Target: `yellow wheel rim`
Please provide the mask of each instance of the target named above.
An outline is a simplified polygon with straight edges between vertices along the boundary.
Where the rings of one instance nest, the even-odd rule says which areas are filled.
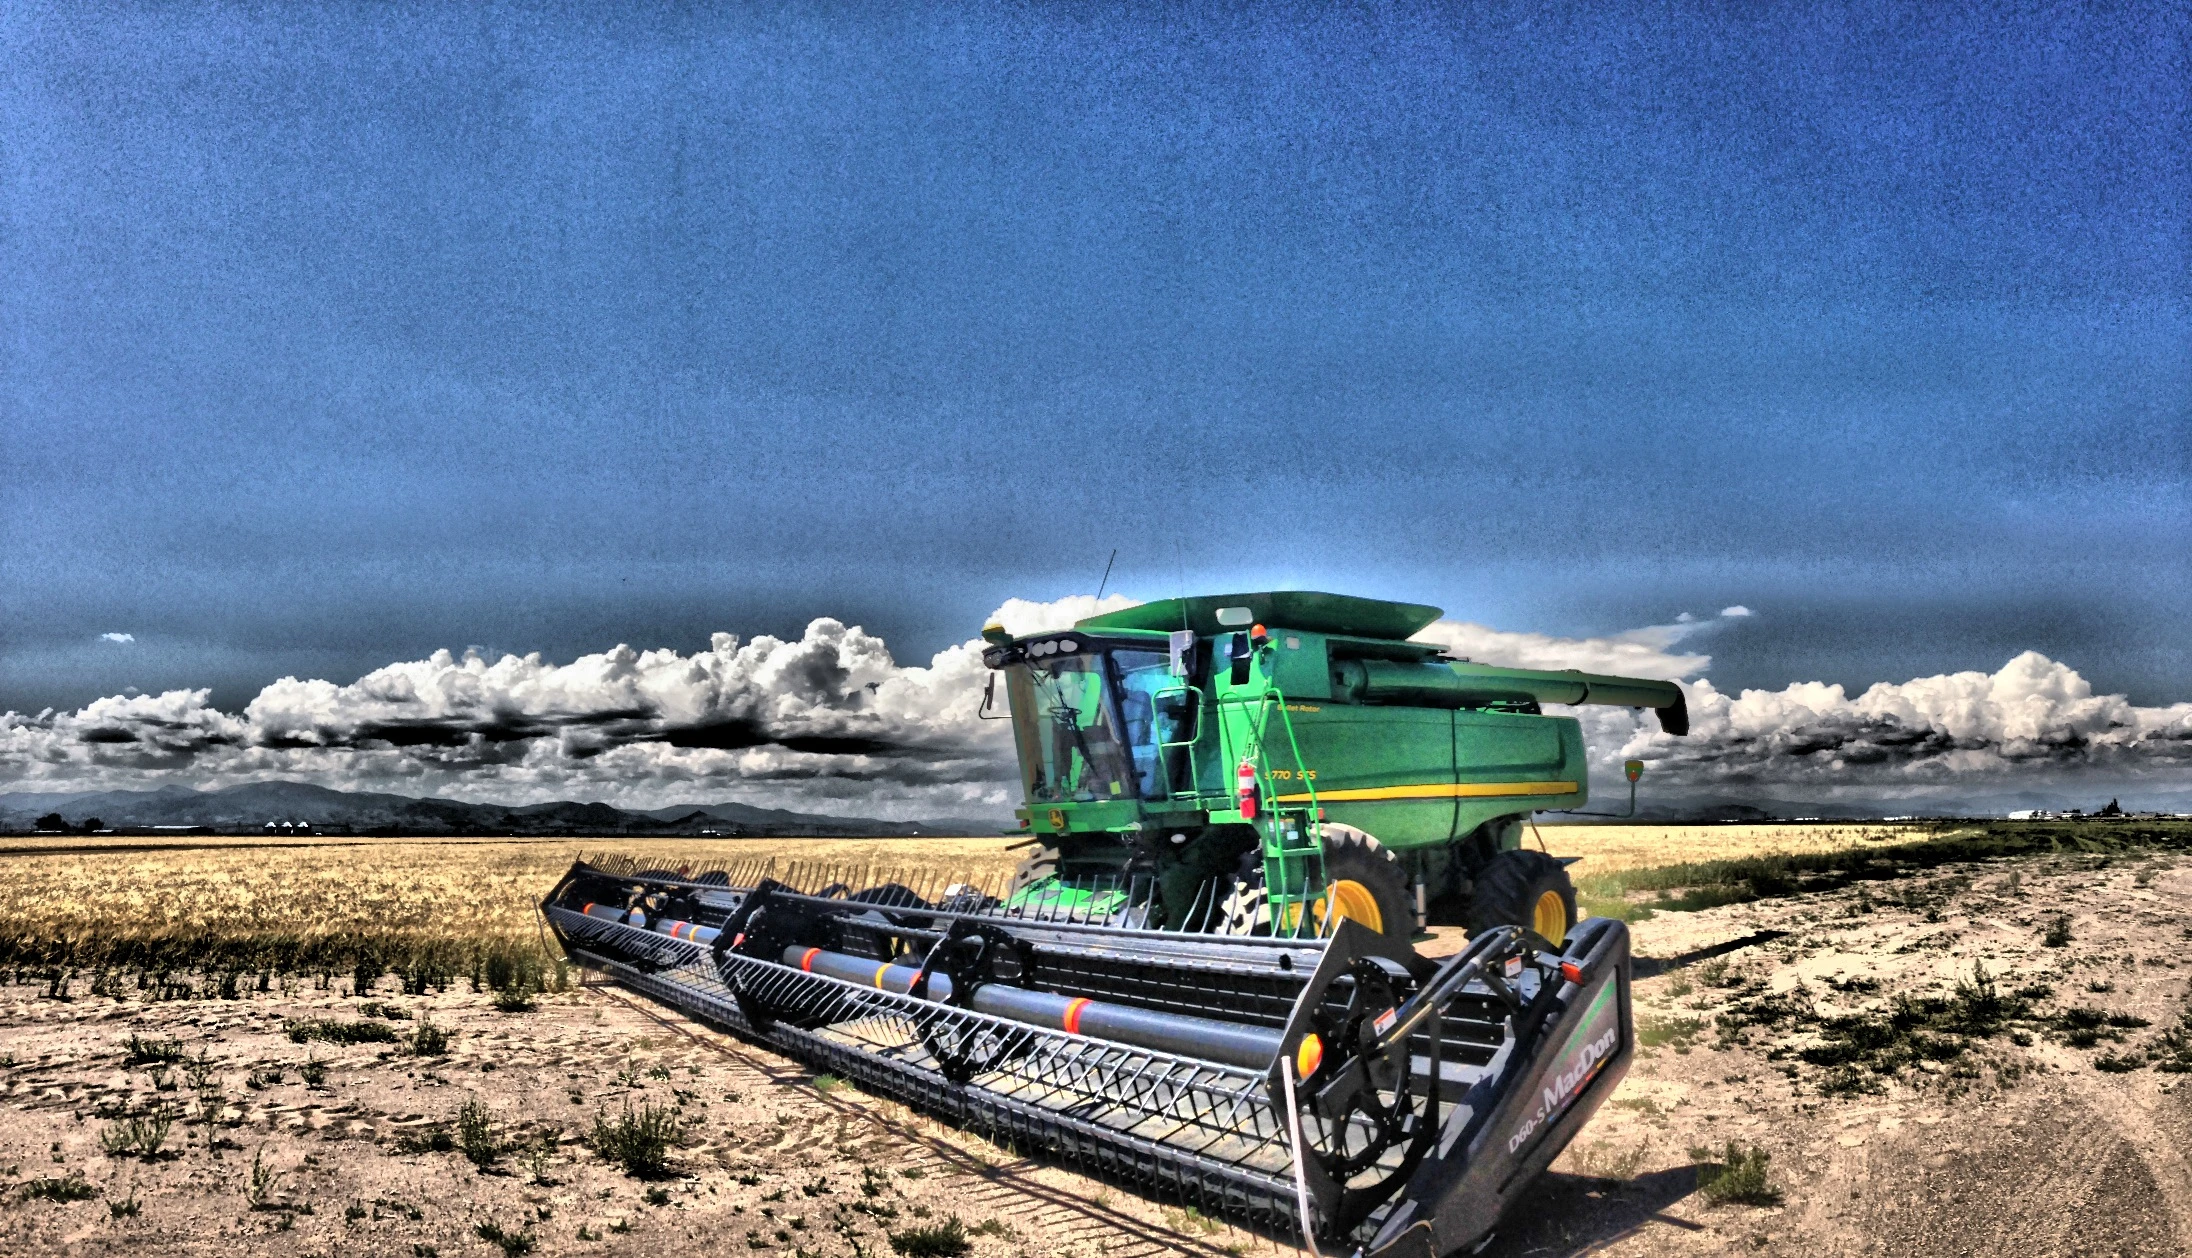
[[[1351,919],[1376,932],[1383,933],[1382,915],[1375,897],[1367,887],[1353,880],[1339,880],[1328,887],[1326,896],[1317,901],[1315,910],[1321,925],[1321,933],[1328,935],[1334,933],[1340,920]],[[1330,909],[1325,908],[1329,899]]]
[[[1568,923],[1565,903],[1558,891],[1548,890],[1540,895],[1535,903],[1533,915],[1533,930],[1554,944],[1563,943]]]

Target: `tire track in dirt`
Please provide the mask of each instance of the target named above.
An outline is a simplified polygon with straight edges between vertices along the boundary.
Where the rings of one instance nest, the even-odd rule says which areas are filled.
[[[2148,1093],[2145,1087],[2111,1086],[2084,1072],[2066,1072],[2069,1089],[2092,1114],[2104,1120],[2134,1154],[2157,1188],[2156,1196],[2169,1214],[2177,1243],[2176,1252],[2192,1252],[2192,1160],[2187,1157],[2187,1139],[2192,1133],[2182,1090]]]
[[[832,1091],[814,1093],[840,1116],[839,1133],[860,1129],[880,1135],[860,1143],[880,1143],[897,1152],[899,1168],[957,1177],[961,1191],[1042,1238],[1046,1252],[1077,1250],[1110,1258],[1155,1258],[1159,1255],[1189,1255],[1193,1258],[1234,1258],[1235,1246],[1248,1245],[1282,1255],[1306,1253],[1294,1245],[1224,1227],[1219,1241],[1189,1236],[1110,1205],[1112,1192],[1087,1179],[1072,1185],[1045,1183],[1043,1175],[1060,1176],[1060,1168],[992,1146],[976,1153],[927,1130],[871,1108],[859,1095]],[[588,985],[594,992],[614,999],[666,1031],[722,1056],[766,1086],[811,1087],[812,1072],[716,1029],[669,1012],[612,984]],[[824,1142],[812,1138],[774,1152],[792,1154]],[[841,1133],[835,1147],[847,1148]]]
[[[2086,1103],[2085,1089],[2049,1073],[2033,1080],[2023,1096],[1930,1126],[1913,1125],[1886,1138],[1869,1140],[1835,1165],[1818,1191],[1827,1199],[1860,1193],[1864,1208],[1842,1232],[1849,1252],[1951,1258],[2019,1252],[2140,1258],[2182,1255],[2178,1222],[2141,1150],[2122,1135],[2110,1115]]]

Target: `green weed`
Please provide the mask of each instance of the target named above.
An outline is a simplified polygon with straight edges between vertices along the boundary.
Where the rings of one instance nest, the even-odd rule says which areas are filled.
[[[165,1065],[181,1062],[185,1056],[181,1042],[171,1039],[146,1039],[132,1033],[129,1042],[129,1048],[124,1060],[124,1066]]]
[[[395,1030],[381,1022],[346,1022],[330,1019],[292,1020],[284,1021],[283,1031],[292,1042],[302,1044],[313,1039],[341,1045],[364,1043],[396,1043],[399,1037]]]
[[[94,1198],[99,1191],[78,1175],[72,1175],[64,1178],[42,1178],[32,1180],[22,1185],[18,1191],[20,1200],[44,1200],[65,1203]]]
[[[1699,1168],[1699,1190],[1708,1202],[1715,1205],[1742,1204],[1760,1206],[1779,1205],[1783,1195],[1769,1182],[1770,1155],[1762,1148],[1744,1149],[1732,1140],[1727,1144],[1722,1161]],[[1711,1150],[1692,1149],[1692,1158],[1711,1157]]]
[[[598,1113],[588,1143],[599,1156],[622,1167],[627,1175],[640,1179],[661,1178],[668,1173],[669,1150],[683,1135],[685,1123],[672,1108],[649,1105],[635,1112],[628,1101],[621,1116],[613,1121]]]
[[[455,1143],[465,1157],[482,1170],[491,1169],[505,1148],[492,1126],[488,1108],[475,1097],[466,1100],[460,1107],[457,1117]]]
[[[533,1251],[538,1241],[530,1232],[509,1232],[491,1221],[477,1224],[474,1230],[481,1239],[499,1247],[508,1258],[519,1258]]]
[[[135,1116],[110,1124],[100,1137],[102,1146],[111,1156],[135,1156],[147,1161],[156,1161],[172,1127],[173,1113],[164,1110],[148,1115]]]
[[[888,1233],[887,1238],[892,1250],[905,1258],[956,1258],[967,1253],[972,1247],[963,1224],[955,1215],[940,1224],[930,1224]]]
[[[422,1017],[410,1038],[410,1047],[414,1054],[421,1057],[440,1057],[446,1055],[449,1043],[449,1034]]]

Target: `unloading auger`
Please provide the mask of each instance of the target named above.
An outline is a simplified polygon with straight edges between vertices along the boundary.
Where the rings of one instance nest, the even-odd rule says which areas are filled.
[[[1585,918],[1555,944],[1522,925],[1478,931],[1457,956],[1427,958],[1402,941],[1335,914],[1322,938],[1151,930],[1129,894],[1107,897],[1121,907],[1095,921],[958,887],[928,897],[897,883],[853,893],[823,875],[735,878],[727,871],[644,869],[620,858],[576,862],[542,905],[547,921],[571,959],[647,996],[996,1140],[1278,1236],[1298,1235],[1322,1253],[1433,1258],[1479,1243],[1616,1085],[1632,1056],[1629,934],[1618,920]]]

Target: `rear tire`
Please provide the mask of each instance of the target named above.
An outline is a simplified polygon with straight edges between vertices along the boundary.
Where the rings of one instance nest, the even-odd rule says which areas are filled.
[[[1465,926],[1471,936],[1497,926],[1512,925],[1535,931],[1557,945],[1562,942],[1578,920],[1574,887],[1565,867],[1547,853],[1517,849],[1500,852],[1478,872]],[[1546,929],[1558,921],[1558,932]]]

